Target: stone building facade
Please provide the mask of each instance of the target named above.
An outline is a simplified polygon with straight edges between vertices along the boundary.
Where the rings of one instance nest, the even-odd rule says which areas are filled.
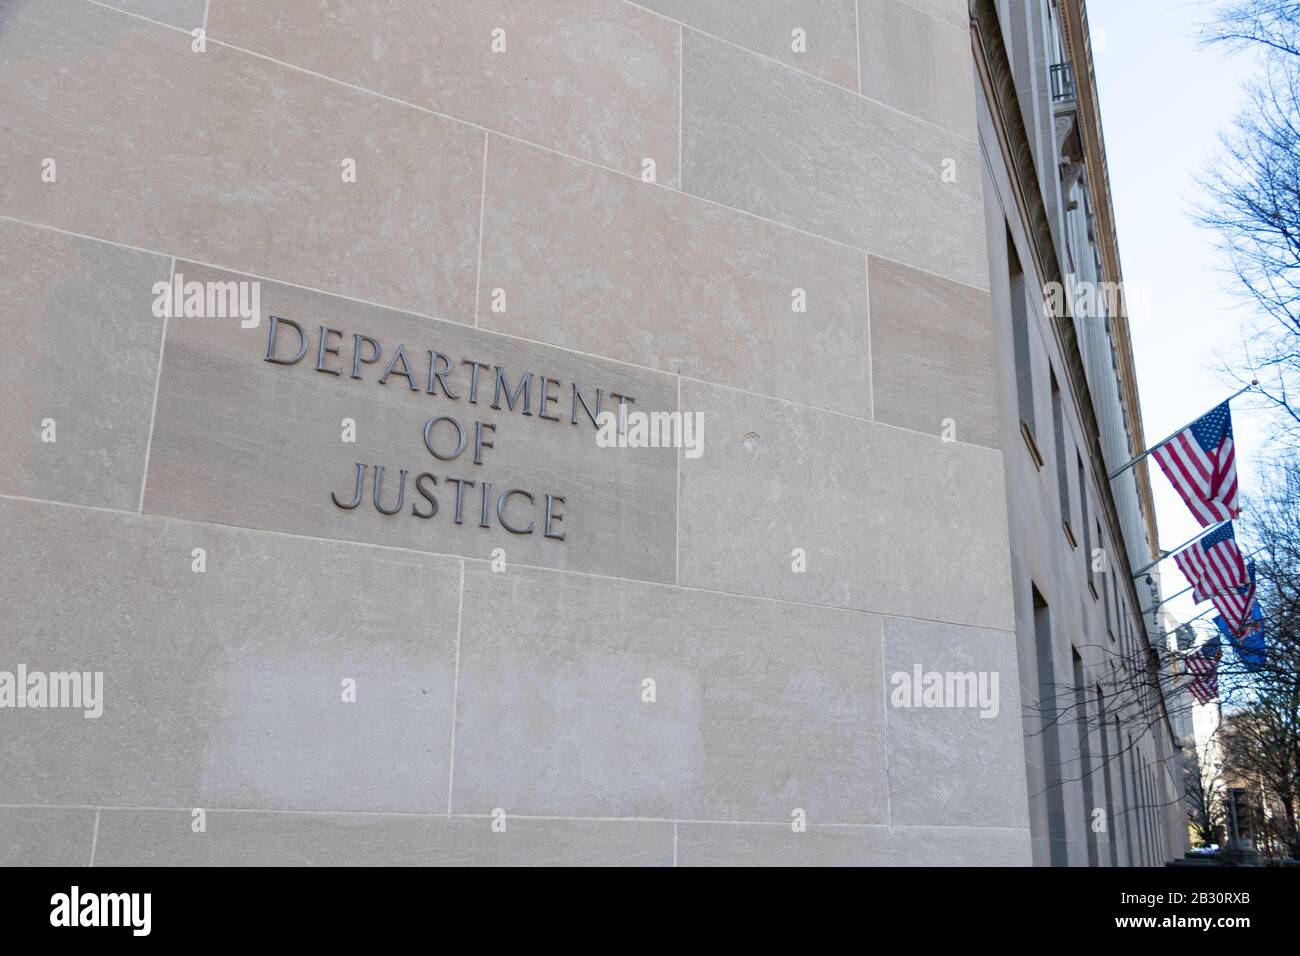
[[[1166,811],[1172,741],[1157,693],[1143,712],[1099,713],[1157,638],[1140,615],[1151,595],[1131,582],[1156,541],[1145,471],[1109,485],[1103,475],[1143,439],[1124,314],[1053,319],[1031,292],[1063,277],[1119,280],[1082,3],[942,0],[578,0],[393,3],[364,0],[0,0],[0,322],[10,355],[0,420],[0,665],[17,697],[0,710],[0,860],[6,863],[1138,864],[1180,852]],[[1053,66],[1074,63],[1074,100],[1052,99]],[[1047,718],[1076,687],[1089,720]]]

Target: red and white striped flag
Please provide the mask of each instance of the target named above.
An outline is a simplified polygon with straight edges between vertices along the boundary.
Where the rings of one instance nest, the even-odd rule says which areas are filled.
[[[1250,580],[1244,559],[1236,543],[1233,525],[1229,521],[1174,555],[1176,563],[1194,589],[1193,600],[1199,603],[1231,589],[1248,585]]]
[[[1230,406],[1228,402],[1224,402],[1153,451],[1153,456],[1203,528],[1240,515],[1240,507]]]
[[[1206,642],[1186,659],[1188,673],[1193,677],[1190,687],[1192,693],[1203,706],[1218,696],[1217,670],[1221,657],[1221,642],[1216,635]]]
[[[1256,572],[1254,561],[1247,564],[1248,584],[1235,587],[1210,595],[1212,602],[1233,634],[1241,633],[1250,621],[1256,595],[1256,586],[1255,582]]]

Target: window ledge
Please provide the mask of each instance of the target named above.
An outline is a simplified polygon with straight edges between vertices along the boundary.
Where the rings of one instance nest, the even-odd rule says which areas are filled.
[[[1031,426],[1027,423],[1021,420],[1020,427],[1021,433],[1036,469],[1041,470],[1045,464],[1044,459],[1037,445],[1032,433]]]

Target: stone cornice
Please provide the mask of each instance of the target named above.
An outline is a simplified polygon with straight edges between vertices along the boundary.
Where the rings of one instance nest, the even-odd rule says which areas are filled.
[[[1140,453],[1146,446],[1119,251],[1104,139],[1101,125],[1090,35],[1085,0],[1057,0],[1062,14],[1065,44],[1076,70],[1075,78],[1079,132],[1084,146],[1085,162],[1097,225],[1097,237],[1106,279],[1120,287],[1119,312],[1112,323],[1128,426],[1136,447],[1132,454]],[[1152,559],[1158,556],[1159,539],[1148,463],[1145,459],[1134,468],[1150,545],[1149,550]]]

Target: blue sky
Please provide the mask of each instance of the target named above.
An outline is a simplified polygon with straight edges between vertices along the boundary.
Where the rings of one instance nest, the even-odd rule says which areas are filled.
[[[1253,310],[1235,295],[1213,235],[1195,223],[1194,210],[1203,193],[1198,181],[1213,164],[1220,147],[1218,136],[1247,102],[1242,87],[1256,69],[1253,57],[1199,45],[1196,31],[1208,18],[1214,4],[1176,0],[1089,0],[1088,7],[1119,244],[1126,284],[1148,284],[1150,312],[1130,317],[1147,440],[1154,443],[1235,391],[1220,370],[1222,360],[1239,354],[1239,328],[1253,317]],[[1248,493],[1257,486],[1259,455],[1267,415],[1240,399],[1234,405],[1234,423],[1243,488]],[[1199,528],[1155,464],[1151,464],[1162,547],[1173,548],[1195,533]],[[1171,560],[1161,566],[1166,595],[1186,585]],[[1202,610],[1183,597],[1170,605],[1183,620]]]

